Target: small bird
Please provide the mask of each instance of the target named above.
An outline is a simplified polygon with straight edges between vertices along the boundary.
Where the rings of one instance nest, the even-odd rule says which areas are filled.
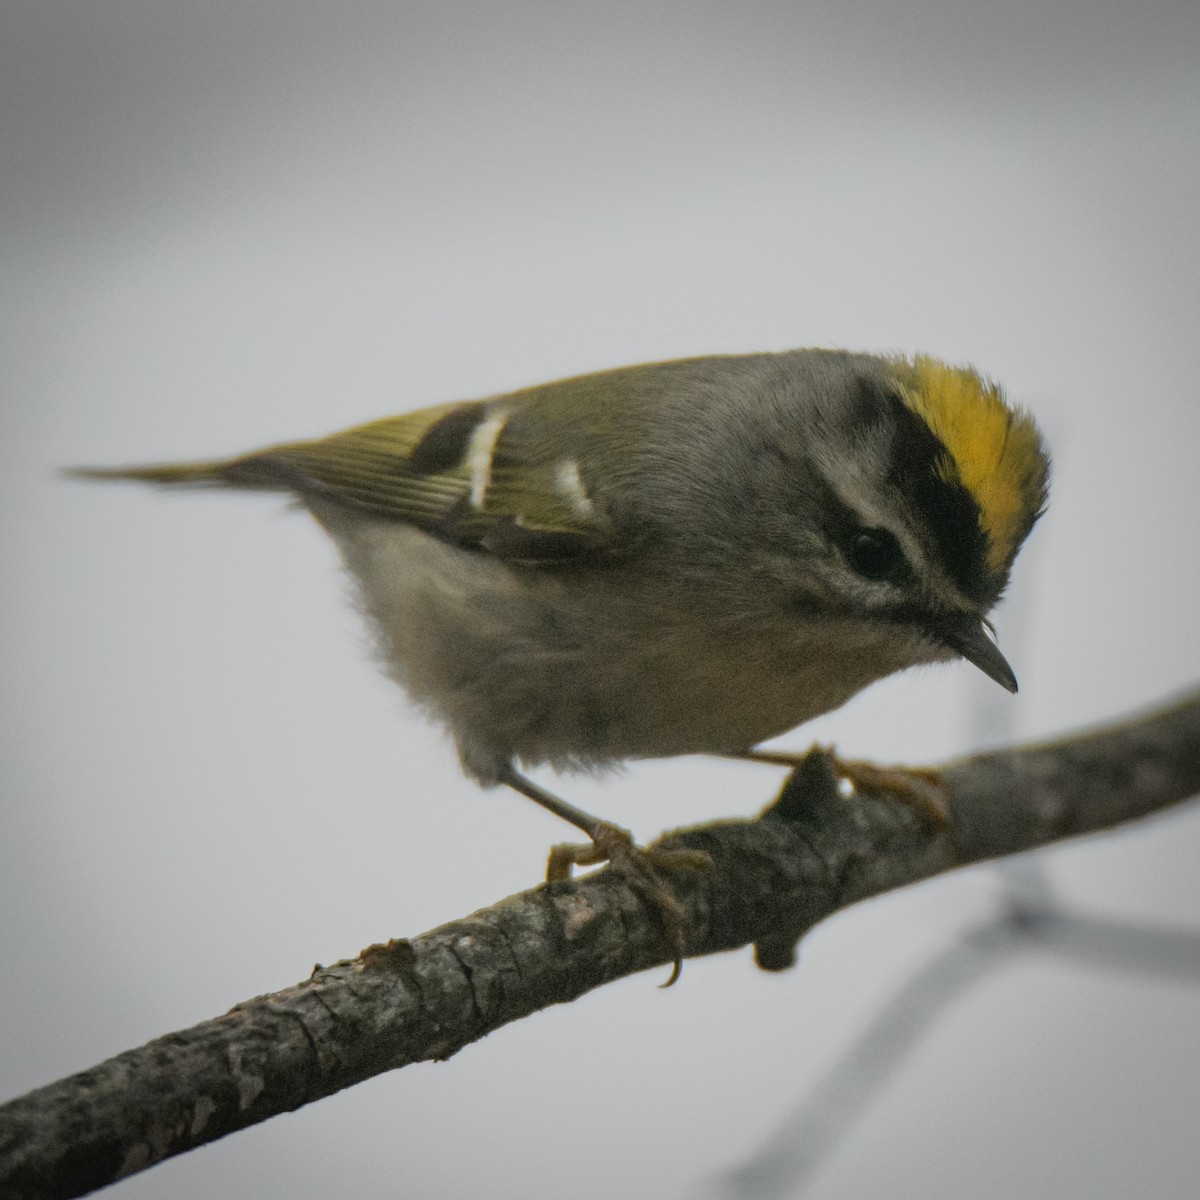
[[[1012,693],[1017,679],[986,629],[1017,552],[1045,507],[1050,463],[1034,421],[977,372],[929,358],[804,349],[653,363],[586,375],[476,401],[442,404],[317,439],[285,443],[220,461],[77,471],[87,477],[290,493],[306,506],[338,545],[373,623],[386,669],[420,705],[451,730],[466,773],[486,786],[507,784],[581,829],[590,842],[555,849],[549,874],[562,879],[574,865],[660,853],[636,848],[627,833],[545,790],[521,772],[532,765],[593,771],[627,759],[700,753],[754,758],[757,744],[839,706],[870,683],[909,666],[962,656]]]

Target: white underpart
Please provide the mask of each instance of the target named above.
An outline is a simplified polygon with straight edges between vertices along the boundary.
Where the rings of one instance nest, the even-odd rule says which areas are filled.
[[[490,479],[494,449],[510,415],[507,409],[497,409],[474,430],[468,445],[466,459],[471,481],[469,500],[472,507],[479,509],[483,504]]]
[[[567,501],[573,513],[580,518],[588,518],[593,514],[594,506],[586,491],[581,478],[578,462],[574,460],[564,460],[555,467],[555,487],[559,495]]]

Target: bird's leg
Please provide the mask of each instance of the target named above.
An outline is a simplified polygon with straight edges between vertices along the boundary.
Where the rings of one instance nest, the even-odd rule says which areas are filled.
[[[939,772],[926,768],[902,766],[883,766],[861,760],[847,760],[838,756],[831,746],[822,750],[839,780],[845,780],[858,792],[893,795],[919,816],[939,829],[948,826],[950,819],[947,790]],[[758,762],[796,768],[807,755],[772,751],[750,750],[745,752],[722,755],[733,759]]]
[[[673,956],[673,971],[665,987],[673,984],[680,974],[684,947],[683,913],[678,902],[659,874],[659,870],[706,869],[712,867],[711,857],[702,851],[649,848],[638,845],[629,831],[593,816],[541,787],[509,766],[501,774],[499,780],[581,830],[590,840],[586,843],[566,843],[552,846],[547,865],[547,881],[557,882],[569,879],[574,867],[608,863],[611,869],[625,876],[660,919]]]

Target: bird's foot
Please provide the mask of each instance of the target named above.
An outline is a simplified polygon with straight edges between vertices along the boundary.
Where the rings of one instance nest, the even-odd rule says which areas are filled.
[[[856,793],[890,796],[904,804],[920,817],[939,830],[950,825],[949,792],[940,772],[927,768],[900,766],[884,766],[861,760],[842,759],[832,747],[815,747],[824,755],[837,779],[850,785]],[[808,754],[754,750],[728,757],[796,768],[804,762]]]
[[[843,760],[831,751],[829,755],[834,770],[839,779],[847,781],[855,791],[868,794],[883,794],[898,800],[935,828],[943,829],[949,826],[951,818],[948,789],[939,772],[934,769],[894,765],[884,766],[860,760]]]
[[[707,853],[697,850],[644,847],[637,844],[629,831],[607,822],[597,821],[589,831],[591,841],[584,843],[566,843],[552,847],[547,864],[547,880],[553,882],[571,879],[573,868],[607,863],[610,869],[624,877],[660,921],[672,955],[672,972],[664,987],[671,986],[679,978],[685,946],[683,911],[674,893],[661,876],[662,871],[711,869],[712,861]]]

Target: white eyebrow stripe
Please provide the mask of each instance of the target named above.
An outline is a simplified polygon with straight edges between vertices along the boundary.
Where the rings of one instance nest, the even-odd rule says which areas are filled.
[[[495,411],[476,427],[471,436],[465,457],[470,479],[469,503],[477,510],[482,507],[490,480],[493,456],[496,444],[511,414],[509,410],[501,408]]]
[[[565,460],[558,463],[555,468],[555,487],[560,497],[566,500],[573,513],[580,518],[590,518],[594,512],[594,504],[587,494],[580,472],[578,462],[574,460]]]

